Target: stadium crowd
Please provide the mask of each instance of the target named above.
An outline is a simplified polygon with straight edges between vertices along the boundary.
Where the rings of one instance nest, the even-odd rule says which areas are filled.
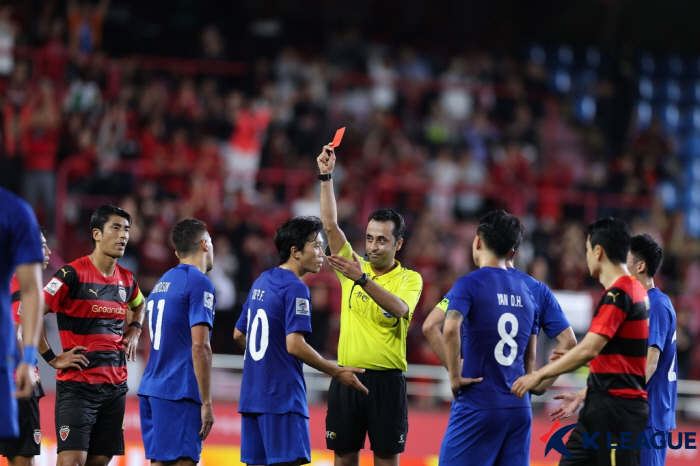
[[[408,362],[439,364],[420,331],[420,323],[458,277],[472,269],[471,246],[479,216],[495,207],[505,208],[524,219],[527,235],[515,265],[555,289],[600,292],[600,286],[588,276],[583,248],[586,223],[599,216],[613,214],[630,222],[632,233],[649,232],[663,244],[665,260],[656,281],[673,299],[678,315],[678,378],[700,379],[700,353],[694,345],[700,334],[700,241],[687,234],[684,213],[676,209],[665,186],[681,184],[683,171],[677,141],[665,134],[657,121],[640,130],[632,112],[634,97],[627,91],[635,77],[613,67],[592,86],[599,100],[595,121],[577,122],[573,100],[550,92],[546,67],[521,55],[505,55],[473,46],[451,54],[368,40],[352,27],[333,34],[317,51],[286,46],[275,50],[271,57],[246,61],[241,73],[214,71],[228,59],[226,34],[213,24],[202,29],[196,58],[215,72],[199,73],[149,66],[139,57],[112,57],[100,47],[104,10],[57,12],[48,7],[38,19],[16,18],[6,6],[0,14],[0,38],[27,45],[0,57],[3,114],[0,181],[32,202],[51,239],[62,238],[50,247],[68,262],[91,248],[86,227],[91,198],[109,199],[132,214],[131,243],[121,264],[135,273],[145,294],[165,271],[177,263],[167,237],[178,220],[195,216],[213,227],[216,255],[211,277],[217,288],[217,310],[212,345],[214,352],[235,352],[231,333],[253,278],[277,263],[272,237],[278,225],[293,215],[319,215],[315,158],[339,126],[347,127],[335,169],[339,223],[349,240],[360,250],[365,232],[359,229],[372,209],[388,205],[398,210],[407,221],[406,246],[397,258],[423,276],[424,290],[408,335]],[[311,290],[314,332],[311,343],[323,354],[333,358],[338,335],[340,288],[326,265],[321,273],[307,280]],[[63,189],[70,195],[56,202]]]

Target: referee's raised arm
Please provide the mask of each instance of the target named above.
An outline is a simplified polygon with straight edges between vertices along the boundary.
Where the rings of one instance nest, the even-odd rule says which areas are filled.
[[[323,149],[317,160],[319,171],[318,177],[321,182],[320,204],[322,224],[327,237],[329,247],[332,254],[338,254],[341,250],[346,242],[345,235],[338,225],[337,216],[337,208],[332,179],[336,158],[332,144],[327,144]]]

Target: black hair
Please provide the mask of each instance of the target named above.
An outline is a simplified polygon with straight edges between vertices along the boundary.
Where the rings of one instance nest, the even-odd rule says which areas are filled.
[[[46,240],[48,238],[47,233],[47,231],[45,227],[41,226],[39,227],[41,235],[43,235]]]
[[[320,219],[314,216],[302,216],[286,220],[277,230],[275,236],[274,241],[279,257],[279,264],[281,265],[287,262],[291,255],[291,248],[294,247],[301,251],[307,243],[315,240],[319,232],[323,230],[323,225]]]
[[[599,219],[592,223],[588,227],[588,232],[591,248],[600,245],[605,252],[609,260],[614,264],[626,263],[627,259],[627,255],[630,247],[630,239],[631,235],[627,226],[623,221],[610,217]]]
[[[207,232],[206,224],[198,219],[184,219],[178,223],[173,230],[172,235],[172,239],[179,258],[181,259],[194,253],[198,250],[199,242],[203,239],[203,235]]]
[[[405,223],[403,217],[399,213],[392,209],[388,208],[379,209],[371,213],[368,218],[368,222],[374,220],[380,222],[386,222],[390,221],[394,223],[394,227],[392,229],[392,235],[394,236],[395,244],[400,239],[404,237],[405,231]]]
[[[496,210],[488,213],[481,218],[477,229],[477,233],[483,240],[487,248],[491,251],[500,259],[506,258],[522,241],[524,230],[524,226],[517,217],[502,210]]]
[[[663,251],[657,242],[648,234],[641,234],[632,237],[630,241],[630,251],[634,258],[635,263],[642,261],[644,261],[646,265],[646,275],[651,278],[653,278],[662,263]]]
[[[112,205],[100,205],[93,213],[90,220],[90,231],[97,229],[104,233],[104,226],[112,215],[116,215],[125,218],[131,226],[132,219],[129,213],[122,209]],[[93,246],[97,245],[93,237],[93,239]]]

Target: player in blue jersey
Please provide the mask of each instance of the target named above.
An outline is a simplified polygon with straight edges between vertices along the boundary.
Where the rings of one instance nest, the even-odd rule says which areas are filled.
[[[36,347],[41,329],[40,309],[43,309],[44,303],[41,279],[42,264],[44,260],[40,231],[35,215],[27,203],[7,190],[0,188],[0,256],[0,438],[17,438],[19,434],[17,397],[26,398],[31,395],[35,382],[32,373],[36,364]],[[15,269],[22,294],[23,308],[23,335],[24,349],[22,358],[16,367],[18,353],[10,304],[10,281]],[[16,386],[14,377],[15,365],[17,379]]]
[[[212,281],[204,274],[212,269],[214,251],[205,223],[195,219],[187,219],[178,223],[173,231],[172,238],[180,264],[166,272],[155,285],[148,298],[147,315],[151,344],[149,359],[139,388],[141,425],[146,457],[154,464],[194,465],[199,461],[203,443],[214,424],[210,386],[212,354],[210,344],[210,335],[214,320],[215,292]]]
[[[551,290],[545,284],[514,268],[513,262],[519,251],[520,241],[508,256],[505,262],[508,271],[520,277],[526,284],[532,293],[537,305],[537,313],[538,327],[543,330],[548,337],[558,341],[551,360],[554,360],[577,344],[576,338],[568,320]],[[450,302],[445,298],[434,308],[423,323],[423,332],[440,361],[446,366],[443,334],[442,334],[447,308]],[[534,394],[540,395],[550,388],[557,378],[549,378],[530,391]],[[527,362],[534,368],[535,363],[534,358],[535,354],[531,353],[533,360]],[[557,399],[562,395],[555,395]]]
[[[526,372],[526,361],[535,349],[537,329],[536,304],[531,292],[521,277],[507,271],[506,258],[522,238],[523,226],[517,218],[503,211],[492,211],[481,219],[473,245],[473,256],[475,264],[479,269],[459,279],[447,295],[449,303],[444,326],[445,357],[454,399],[446,432],[441,447],[439,461],[440,466],[465,465],[529,465],[530,430],[532,417],[529,398],[519,399],[510,392],[512,383]],[[464,361],[460,366],[460,355]]]
[[[310,462],[309,415],[304,377],[302,371],[303,363],[337,378],[342,383],[367,394],[367,390],[354,375],[365,371],[351,367],[339,367],[322,358],[303,338],[311,331],[310,289],[300,280],[306,273],[318,273],[323,263],[323,241],[320,233],[323,227],[318,217],[298,217],[287,221],[278,228],[275,239],[280,266],[266,271],[254,282],[234,331],[234,339],[245,351],[245,361],[239,406],[239,411],[242,415],[242,431],[241,462],[251,465],[292,464],[305,464]]]

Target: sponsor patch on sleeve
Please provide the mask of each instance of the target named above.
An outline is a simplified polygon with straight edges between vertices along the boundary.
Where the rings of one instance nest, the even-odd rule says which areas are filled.
[[[310,316],[310,307],[309,302],[307,299],[301,298],[296,298],[296,314],[299,315]]]
[[[209,308],[207,309],[213,310],[214,300],[214,295],[211,293],[205,291],[204,294],[204,307]]]
[[[60,280],[56,278],[52,278],[50,282],[43,289],[51,295],[54,296],[63,284]]]

